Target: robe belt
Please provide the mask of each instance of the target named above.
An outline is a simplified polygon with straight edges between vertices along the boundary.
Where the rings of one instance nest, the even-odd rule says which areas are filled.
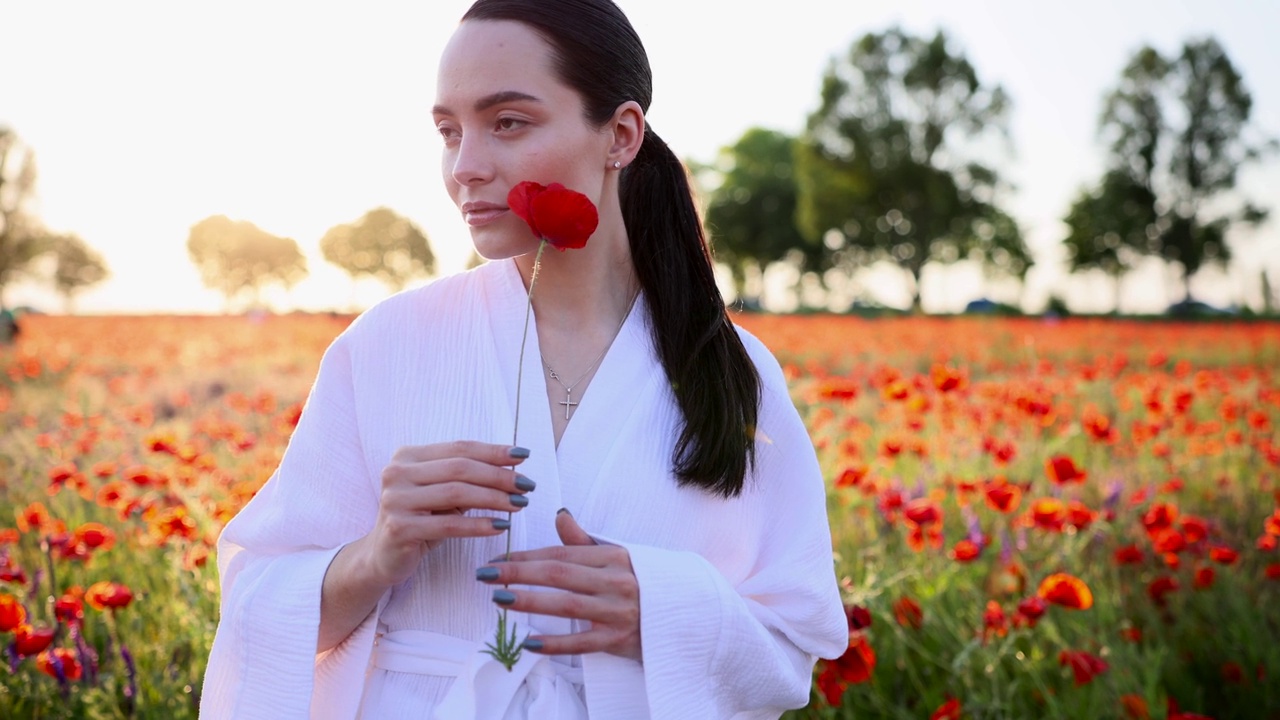
[[[372,660],[374,666],[387,671],[457,678],[431,716],[440,720],[503,720],[513,710],[512,718],[556,718],[588,720],[587,710],[578,692],[583,682],[582,670],[531,652],[524,652],[510,672],[489,655],[485,644],[435,632],[411,630],[398,630],[379,634],[376,640]],[[522,686],[526,689],[523,710],[511,706]]]

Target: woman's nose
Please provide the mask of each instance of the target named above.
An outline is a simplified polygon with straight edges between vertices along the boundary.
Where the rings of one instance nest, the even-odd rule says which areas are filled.
[[[481,184],[492,179],[493,175],[493,167],[483,139],[469,139],[465,136],[459,140],[453,161],[452,174],[455,181],[461,185],[472,185]]]

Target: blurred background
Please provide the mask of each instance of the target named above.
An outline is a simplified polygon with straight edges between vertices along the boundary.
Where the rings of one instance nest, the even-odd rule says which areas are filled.
[[[621,0],[650,53],[656,81],[649,121],[689,166],[701,194],[727,297],[743,307],[776,310],[1111,313],[1261,314],[1280,306],[1280,48],[1271,37],[1280,25],[1280,4],[1244,0],[1029,3],[1015,2],[798,0],[754,11],[728,0]],[[392,293],[475,263],[467,231],[440,180],[438,136],[430,123],[437,57],[468,2],[370,2],[353,5],[229,2],[200,6],[158,2],[81,3],[0,1],[0,305],[51,312],[146,313],[357,311]]]

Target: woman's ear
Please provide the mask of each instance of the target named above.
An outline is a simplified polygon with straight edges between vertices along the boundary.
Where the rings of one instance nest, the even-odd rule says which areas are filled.
[[[606,163],[612,169],[619,169],[630,164],[638,153],[643,141],[646,121],[641,107],[634,101],[626,101],[619,106],[609,124],[613,137]]]

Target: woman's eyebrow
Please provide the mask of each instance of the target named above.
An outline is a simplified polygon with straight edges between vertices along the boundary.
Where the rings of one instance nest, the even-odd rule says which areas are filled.
[[[518,91],[508,90],[496,92],[478,99],[474,105],[474,111],[482,112],[496,105],[509,102],[525,101],[541,103],[540,98]],[[434,105],[431,112],[436,115],[454,115],[452,111],[443,105]]]

